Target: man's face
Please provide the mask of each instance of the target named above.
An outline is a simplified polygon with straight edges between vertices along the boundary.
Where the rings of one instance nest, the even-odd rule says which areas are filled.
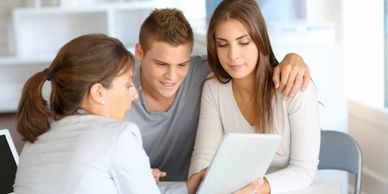
[[[192,45],[188,43],[177,46],[174,46],[164,42],[155,41],[150,44],[150,48],[145,54],[139,44],[136,45],[136,55],[141,64],[141,79],[143,91],[146,94],[150,95],[154,98],[160,99],[161,98],[169,99],[174,98],[178,90],[189,70],[189,64],[191,53]]]

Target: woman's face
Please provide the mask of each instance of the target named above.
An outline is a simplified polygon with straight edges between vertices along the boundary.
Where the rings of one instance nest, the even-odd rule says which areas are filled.
[[[133,75],[133,71],[131,69],[125,73],[119,76],[114,78],[112,82],[110,87],[106,89],[105,96],[105,100],[104,107],[106,116],[118,120],[124,120],[127,111],[131,108],[131,104],[134,100],[138,98],[138,94],[135,86],[132,80]]]
[[[258,49],[256,45],[250,36],[245,28],[242,23],[237,20],[233,19],[229,19],[220,23],[216,26],[215,31],[216,50],[218,58],[222,66],[229,75],[234,79],[243,79],[255,75],[254,70],[256,66],[258,58]]]

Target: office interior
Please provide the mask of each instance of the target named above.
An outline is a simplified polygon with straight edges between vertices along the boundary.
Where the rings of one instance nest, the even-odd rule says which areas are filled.
[[[367,194],[388,193],[388,144],[386,140],[388,136],[388,65],[387,35],[388,11],[387,0],[364,1],[356,0],[258,0],[266,20],[272,44],[278,59],[282,59],[286,53],[294,52],[301,55],[310,68],[312,80],[317,86],[321,104],[320,109],[322,129],[342,131],[351,135],[361,147],[364,159],[362,182],[362,193]],[[193,54],[206,54],[206,23],[212,10],[219,0],[199,0],[195,1],[185,0],[1,0],[0,8],[0,128],[9,128],[20,153],[22,141],[15,130],[14,117],[22,86],[28,77],[48,66],[60,47],[69,40],[79,35],[89,33],[103,33],[119,38],[133,52],[134,45],[137,41],[139,26],[144,18],[155,8],[174,7],[181,9],[191,23],[195,33],[195,42]],[[347,174],[331,175],[332,172],[322,172],[323,179],[345,183],[344,192],[352,193],[353,183],[351,178],[347,179]]]

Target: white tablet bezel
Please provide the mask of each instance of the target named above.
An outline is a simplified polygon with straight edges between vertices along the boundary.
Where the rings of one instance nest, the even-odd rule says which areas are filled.
[[[236,133],[228,133],[225,134],[221,143],[218,148],[216,153],[202,182],[198,190],[198,194],[221,193],[232,193],[240,189],[249,184],[256,179],[264,176],[269,166],[273,159],[281,141],[281,136],[272,134]]]
[[[6,140],[9,146],[11,152],[16,163],[17,166],[19,163],[19,156],[18,154],[14,143],[8,129],[0,129],[0,136],[3,135],[5,135]]]

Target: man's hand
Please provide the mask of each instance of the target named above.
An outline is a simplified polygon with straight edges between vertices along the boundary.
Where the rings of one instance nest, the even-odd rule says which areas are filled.
[[[152,174],[154,178],[156,183],[159,184],[160,180],[158,180],[162,177],[164,177],[168,174],[167,173],[159,170],[160,169],[154,168],[152,170]]]
[[[288,53],[284,58],[278,66],[274,68],[273,81],[276,88],[283,93],[283,98],[288,100],[288,97],[293,96],[301,89],[303,92],[306,88],[310,80],[310,71],[308,67],[304,62],[302,58],[298,54],[292,53]]]
[[[191,175],[189,179],[186,182],[187,189],[189,194],[194,194],[196,193],[201,182],[208,168],[204,168],[199,172]]]

